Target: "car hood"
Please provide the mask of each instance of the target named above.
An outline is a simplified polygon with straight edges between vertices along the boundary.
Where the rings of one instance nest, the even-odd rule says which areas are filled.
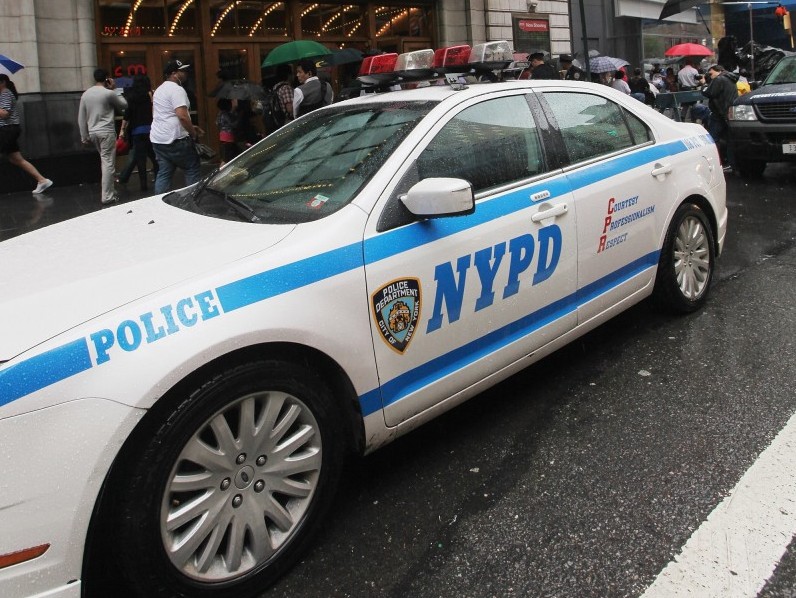
[[[741,96],[736,100],[735,105],[741,105],[759,104],[770,103],[778,103],[796,101],[796,83],[787,83],[785,84],[780,84],[763,86],[755,90]]]
[[[293,230],[294,225],[269,225],[234,222],[195,214],[165,204],[159,196],[103,210],[41,229],[0,243],[0,361],[7,360],[59,334],[108,311],[179,282],[265,249],[277,243]]]

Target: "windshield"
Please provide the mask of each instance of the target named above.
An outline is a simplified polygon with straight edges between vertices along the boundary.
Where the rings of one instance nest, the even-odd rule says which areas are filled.
[[[272,224],[299,223],[322,218],[350,202],[406,136],[437,102],[409,102],[403,101],[351,106],[340,106],[312,113],[308,117],[292,123],[265,139],[197,186],[165,197],[167,203],[210,216]]]
[[[777,64],[765,80],[764,85],[792,83],[796,83],[796,57],[783,57]]]

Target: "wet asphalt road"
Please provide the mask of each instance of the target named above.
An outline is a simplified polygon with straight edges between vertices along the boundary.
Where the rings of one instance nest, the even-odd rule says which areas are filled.
[[[796,369],[794,285],[796,273],[796,165],[771,165],[762,180],[750,181],[728,176],[729,232],[709,302],[703,311],[680,319],[660,315],[644,302],[568,347],[372,455],[352,462],[327,526],[306,558],[263,597],[474,598],[524,596],[629,597],[641,594],[796,410]],[[22,193],[0,197],[0,240],[100,207],[96,187],[59,189],[56,185],[42,202]],[[769,598],[796,596],[796,550],[792,544],[777,573],[760,595]],[[130,201],[142,195],[131,188],[124,197]]]
[[[374,454],[352,464],[330,521],[310,554],[263,597],[436,597],[443,598],[531,596],[628,597],[640,595],[733,486],[796,410],[796,307],[793,293],[796,272],[796,165],[770,165],[763,180],[750,181],[728,176],[729,233],[709,303],[703,311],[687,317],[662,316],[645,302],[566,348]],[[768,598],[796,596],[796,551],[792,545],[781,567],[760,595]]]

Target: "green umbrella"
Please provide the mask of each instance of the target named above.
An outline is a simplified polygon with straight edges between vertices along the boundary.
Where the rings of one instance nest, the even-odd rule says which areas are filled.
[[[262,63],[261,67],[277,66],[275,65],[297,62],[306,58],[316,58],[328,55],[332,53],[329,49],[317,42],[310,40],[296,40],[281,45],[272,50],[266,57]]]

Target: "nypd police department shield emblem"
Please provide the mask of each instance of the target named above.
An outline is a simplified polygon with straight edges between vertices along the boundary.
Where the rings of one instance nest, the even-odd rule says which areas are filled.
[[[413,338],[417,322],[420,316],[421,304],[421,291],[419,278],[405,278],[388,283],[372,294],[371,300],[376,324],[383,339],[394,350],[400,353],[404,352]]]

